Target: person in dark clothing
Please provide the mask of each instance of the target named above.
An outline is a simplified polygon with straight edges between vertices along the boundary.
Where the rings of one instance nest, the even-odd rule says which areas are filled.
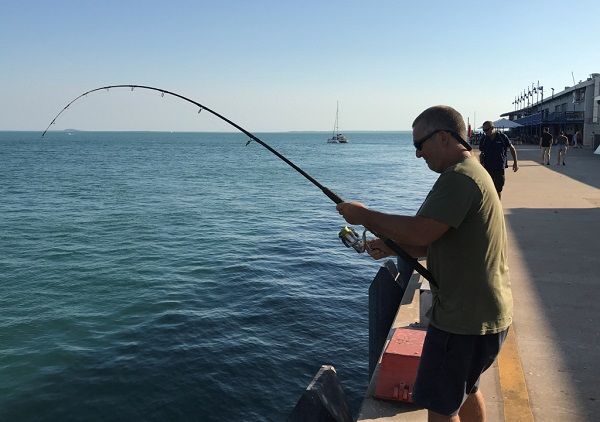
[[[544,130],[540,139],[540,147],[542,150],[542,164],[550,165],[550,150],[553,143],[553,136],[549,133],[549,129],[546,127]]]
[[[507,168],[507,150],[510,150],[513,160],[513,165],[512,167],[514,172],[518,171],[518,163],[516,150],[507,136],[503,133],[494,130],[493,122],[489,121],[485,121],[482,126],[485,136],[482,140],[479,146],[480,152],[480,159],[481,163],[491,176],[500,198],[505,181],[505,168]]]
[[[567,152],[568,146],[568,139],[562,130],[556,142],[557,148],[557,165],[561,165],[561,161],[563,166],[566,165],[565,162],[565,157]]]
[[[577,148],[583,148],[583,137],[581,131],[578,130],[575,134],[574,137],[574,147]]]

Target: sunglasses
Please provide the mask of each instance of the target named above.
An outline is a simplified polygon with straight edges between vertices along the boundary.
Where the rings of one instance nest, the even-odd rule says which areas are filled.
[[[489,127],[487,128],[483,128],[483,131],[486,132],[487,132],[493,129],[493,127]]]
[[[473,148],[459,136],[456,132],[444,129],[438,129],[423,137],[417,140],[413,141],[415,149],[418,151],[421,151],[424,143],[436,134],[440,132],[446,132],[451,135],[469,151]]]

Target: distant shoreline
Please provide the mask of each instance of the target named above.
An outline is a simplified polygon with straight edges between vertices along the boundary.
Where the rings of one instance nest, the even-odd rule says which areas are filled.
[[[68,132],[87,133],[212,133],[242,133],[234,130],[232,131],[179,131],[157,130],[154,131],[150,130],[91,130],[69,129],[63,130],[50,130],[46,133],[64,133]],[[343,132],[349,134],[358,133],[408,133],[413,132],[410,130],[347,130]],[[326,134],[330,134],[332,131],[324,131],[308,130],[304,131],[298,130],[292,130],[290,131],[256,131],[252,133],[305,133]],[[20,130],[0,129],[0,133],[5,132],[43,132],[43,130]]]

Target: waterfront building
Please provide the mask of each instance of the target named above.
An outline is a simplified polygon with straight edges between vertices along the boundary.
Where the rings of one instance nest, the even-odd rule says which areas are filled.
[[[544,127],[548,127],[551,134],[556,136],[563,130],[570,140],[577,130],[582,132],[584,147],[592,147],[596,149],[600,143],[600,73],[593,73],[585,80],[578,83],[571,87],[565,87],[562,91],[555,93],[553,88],[533,87],[525,96],[515,100],[515,110],[504,113],[500,117],[508,116],[510,120],[523,125],[513,132],[526,142],[537,143]],[[520,108],[516,105],[526,102],[526,106]]]

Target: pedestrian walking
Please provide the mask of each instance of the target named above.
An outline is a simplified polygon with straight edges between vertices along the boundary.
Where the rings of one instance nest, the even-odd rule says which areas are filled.
[[[543,131],[542,135],[540,139],[540,147],[542,151],[542,164],[550,165],[550,153],[551,147],[553,143],[553,136],[549,132],[549,128],[545,127]]]
[[[578,130],[575,135],[576,140],[576,144],[575,148],[583,148],[583,136],[581,132],[581,131]]]
[[[495,188],[500,198],[505,182],[505,170],[508,166],[507,161],[507,150],[510,150],[513,160],[513,165],[512,167],[514,172],[518,171],[517,153],[509,138],[503,133],[495,130],[492,121],[485,121],[482,126],[485,135],[479,146],[480,152],[480,161],[483,166],[488,172],[492,178]]]
[[[567,151],[569,142],[567,136],[563,133],[565,132],[561,131],[559,136],[556,141],[557,149],[557,165],[560,165],[562,163],[563,167],[565,164],[565,158]]]

